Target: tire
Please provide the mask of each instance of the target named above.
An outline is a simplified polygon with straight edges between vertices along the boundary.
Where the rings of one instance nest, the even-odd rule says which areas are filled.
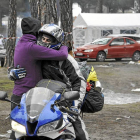
[[[85,59],[83,58],[84,59],[80,58],[78,59],[82,62],[83,61],[87,61],[86,57]]]
[[[134,52],[134,53],[132,57],[132,60],[135,61],[136,61],[140,60],[140,52],[138,51]]]
[[[106,58],[106,56],[105,52],[98,52],[97,56],[96,61],[100,62],[104,62]]]
[[[4,59],[2,57],[1,62],[1,67],[5,66],[4,65]]]
[[[121,61],[122,58],[115,58],[116,61]]]

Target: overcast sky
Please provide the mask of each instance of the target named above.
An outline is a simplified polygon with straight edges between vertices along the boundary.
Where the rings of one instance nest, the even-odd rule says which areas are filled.
[[[81,9],[76,2],[74,5],[73,3],[73,17],[78,16],[79,13],[81,13]]]

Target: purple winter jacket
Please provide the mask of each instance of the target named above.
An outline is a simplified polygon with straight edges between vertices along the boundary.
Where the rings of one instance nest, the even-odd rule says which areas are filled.
[[[30,34],[24,34],[20,39],[15,49],[14,56],[14,66],[15,68],[18,64],[19,65],[27,70],[27,74],[26,77],[20,80],[15,81],[15,85],[12,93],[18,96],[22,96],[22,94],[27,92],[30,89],[36,86],[37,83],[42,79],[41,62],[40,60],[64,60],[67,58],[68,54],[68,49],[66,46],[62,46],[58,51],[53,49],[47,48],[36,44],[36,40],[37,40],[35,36]]]

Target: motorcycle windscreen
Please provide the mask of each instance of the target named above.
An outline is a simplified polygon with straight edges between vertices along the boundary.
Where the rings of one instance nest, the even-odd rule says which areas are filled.
[[[49,89],[41,87],[36,87],[34,88],[33,88],[27,92],[26,97],[26,107],[28,116],[30,116],[30,118],[35,118],[39,116],[39,115],[42,111],[45,106],[50,100],[53,96],[54,96],[55,92]]]

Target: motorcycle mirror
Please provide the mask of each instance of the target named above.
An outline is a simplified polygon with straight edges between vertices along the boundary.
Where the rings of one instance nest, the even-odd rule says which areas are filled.
[[[20,108],[20,104],[18,104],[8,99],[8,96],[6,92],[4,91],[0,91],[0,100],[11,102],[17,105],[18,107],[19,108]]]
[[[64,93],[64,98],[67,100],[75,100],[79,99],[80,95],[78,91],[69,91]]]
[[[0,91],[0,100],[5,100],[8,96],[6,92],[4,91]]]

